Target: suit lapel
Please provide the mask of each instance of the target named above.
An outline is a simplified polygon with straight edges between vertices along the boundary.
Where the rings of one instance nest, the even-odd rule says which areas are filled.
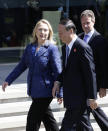
[[[30,62],[33,66],[34,64],[34,58],[36,50],[36,46],[38,45],[35,44],[31,44],[30,54],[31,62]]]
[[[65,44],[62,48],[62,57],[63,61],[62,59],[63,63],[63,68],[65,68],[65,64],[66,56],[66,46]]]
[[[76,51],[76,48],[77,40],[76,40],[73,45],[70,52],[67,62],[66,68],[69,68],[70,64],[71,66],[72,58],[73,56]]]
[[[94,32],[88,43],[90,45],[91,45],[91,41],[92,41],[96,34],[96,31],[94,31]],[[84,35],[84,31],[80,36],[80,37],[83,41]]]
[[[88,43],[91,47],[92,45],[93,42],[91,42],[95,39],[93,38],[98,35],[98,33],[95,29],[94,32]]]
[[[82,35],[78,36],[83,40],[84,36],[84,32],[80,34]]]
[[[41,46],[37,54],[37,56],[42,56],[46,51],[47,53],[47,48],[49,48],[45,46]]]
[[[47,42],[42,46],[41,46],[38,52],[38,56],[42,56],[46,51],[47,53],[47,50],[49,46],[49,42]]]
[[[30,58],[31,62],[29,62],[33,65],[35,60],[34,57],[39,57],[43,55],[47,50],[48,46],[48,44],[46,44],[40,47],[39,52],[38,50],[37,56],[35,56],[36,48],[36,44],[32,45],[34,44],[31,44],[30,53],[29,51],[30,56],[31,60]]]
[[[93,40],[95,36],[95,32],[94,32],[88,43],[90,46],[92,42],[92,40]]]

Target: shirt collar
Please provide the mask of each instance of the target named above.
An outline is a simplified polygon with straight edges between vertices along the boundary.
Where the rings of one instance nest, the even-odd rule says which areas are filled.
[[[76,34],[75,36],[72,40],[68,45],[70,52],[71,50],[71,49],[78,36]]]
[[[87,35],[91,38],[91,36],[92,36],[94,32],[94,27],[93,30],[92,29],[89,33],[85,34],[87,33],[84,34]]]

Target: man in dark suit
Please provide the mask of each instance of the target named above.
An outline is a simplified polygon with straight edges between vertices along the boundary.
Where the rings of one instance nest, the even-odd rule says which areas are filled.
[[[63,86],[63,95],[64,105],[66,108],[64,119],[63,119],[60,131],[85,131],[83,130],[89,131],[93,131],[93,129],[91,126],[88,113],[87,110],[87,99],[89,104],[92,109],[96,109],[97,107],[96,99],[97,97],[96,80],[95,71],[95,67],[93,62],[93,58],[92,51],[89,45],[88,45],[83,41],[76,35],[76,28],[74,24],[71,20],[67,19],[65,19],[60,21],[58,29],[59,35],[60,38],[65,45],[62,48],[63,67],[63,71],[62,72],[55,83],[52,92],[54,98],[56,92],[58,92],[60,88],[60,85]]]
[[[80,34],[79,35],[80,38],[84,40],[87,44],[91,46],[93,53],[95,66],[96,72],[97,89],[99,91],[99,95],[101,98],[105,96],[106,96],[106,90],[108,87],[108,82],[107,78],[108,80],[107,72],[108,74],[107,63],[107,45],[106,41],[102,35],[94,29],[95,20],[95,16],[92,10],[86,10],[81,13],[81,22],[82,28],[84,32]],[[108,124],[106,124],[106,121],[108,121],[108,117],[105,114],[101,108],[97,108],[102,116],[104,117],[102,119],[99,114],[98,116],[97,114],[97,119],[95,116],[95,119],[102,130],[108,130]],[[89,111],[91,111],[90,109]],[[101,124],[102,123],[104,124]]]
[[[107,78],[108,80],[107,72],[108,74],[107,69],[107,54],[106,56],[107,52],[106,48],[107,46],[106,41],[102,35],[94,29],[95,20],[95,16],[92,10],[86,10],[81,13],[81,22],[82,28],[84,32],[78,35],[82,39],[91,46],[93,52],[94,60],[96,68],[96,74],[97,84],[97,88],[99,92],[99,96],[102,97],[106,96],[106,90],[108,87],[108,82]]]

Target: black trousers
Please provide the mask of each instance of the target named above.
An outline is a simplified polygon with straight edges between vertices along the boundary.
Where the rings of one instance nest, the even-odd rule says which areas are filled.
[[[101,129],[103,131],[108,131],[108,117],[100,107],[96,108],[98,109],[93,110],[89,107],[88,109],[93,115],[97,123]]]
[[[90,119],[88,113],[90,112],[88,112],[86,107],[81,107],[83,108],[71,109],[67,109],[64,116],[64,119],[63,119],[60,131],[93,131],[93,129],[90,123]]]
[[[59,129],[55,119],[52,113],[52,111],[49,105],[51,103],[52,99],[53,98],[39,98],[37,99],[33,99],[31,106],[29,110],[27,118],[26,131],[39,131],[40,125],[42,120],[44,124],[44,125],[46,129],[46,131],[59,131]]]

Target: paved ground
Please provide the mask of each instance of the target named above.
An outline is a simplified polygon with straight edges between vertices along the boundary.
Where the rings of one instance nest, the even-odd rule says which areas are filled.
[[[6,64],[0,64],[0,111],[1,109],[0,116],[0,131],[24,131],[26,119],[26,115],[31,102],[30,99],[28,99],[26,91],[26,83],[27,71],[24,72],[17,80],[13,82],[12,86],[8,87],[8,88],[5,93],[1,91],[1,86],[6,77],[13,69],[16,65],[17,63],[10,63]],[[57,109],[57,104],[56,100],[52,102],[52,109],[54,108],[55,111],[54,112],[55,117],[59,123],[60,122],[63,117],[64,111],[61,110],[61,107],[59,111],[55,110],[55,105]],[[98,99],[98,102],[107,115],[108,115],[108,92],[106,97],[102,99]],[[100,131],[100,130],[97,124],[94,120],[92,116],[91,119],[92,125],[94,129],[94,131]],[[40,131],[45,131],[45,129],[43,128],[41,128]],[[7,109],[8,106],[8,111]]]

